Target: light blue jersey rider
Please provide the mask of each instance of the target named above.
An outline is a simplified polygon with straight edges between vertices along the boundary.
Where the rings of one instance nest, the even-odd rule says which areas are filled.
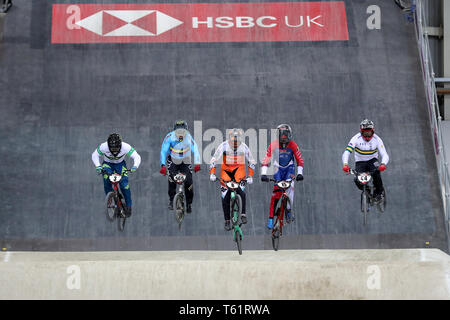
[[[201,160],[197,144],[192,137],[189,132],[185,131],[185,136],[180,142],[180,139],[176,132],[178,130],[174,130],[166,135],[161,148],[160,159],[160,164],[161,166],[166,164],[166,160],[172,162],[177,165],[182,164],[192,164],[192,152],[194,155],[194,164],[200,164]]]

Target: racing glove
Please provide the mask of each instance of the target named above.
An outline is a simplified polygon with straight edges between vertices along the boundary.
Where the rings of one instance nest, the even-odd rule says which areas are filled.
[[[132,173],[136,171],[137,169],[137,167],[133,166],[130,170]]]
[[[213,174],[211,174],[210,177],[210,181],[214,182],[215,180],[216,182],[216,176]]]
[[[249,177],[246,179],[247,183],[248,184],[252,184],[253,182],[253,177]]]
[[[196,164],[194,167],[194,172],[196,172],[200,171],[200,164]]]
[[[266,182],[270,181],[269,180],[269,177],[268,179],[267,175],[262,175],[261,177],[261,181]]]
[[[302,181],[304,178],[302,174],[298,174],[296,177],[296,181]]]
[[[348,165],[349,164],[345,164],[342,169],[344,172],[348,173],[350,169]]]
[[[385,164],[381,164],[378,169],[379,169],[380,172],[382,172],[386,170],[386,165]]]
[[[165,176],[166,176],[167,171],[165,165],[161,165],[160,173]]]
[[[103,169],[102,166],[98,166],[97,168],[96,166],[96,171],[98,174],[102,174],[101,173]]]

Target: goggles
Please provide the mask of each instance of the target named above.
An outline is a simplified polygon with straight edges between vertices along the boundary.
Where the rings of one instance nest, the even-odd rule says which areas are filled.
[[[370,137],[373,136],[374,132],[372,129],[364,129],[366,130],[361,130],[361,132],[362,136],[366,137]]]

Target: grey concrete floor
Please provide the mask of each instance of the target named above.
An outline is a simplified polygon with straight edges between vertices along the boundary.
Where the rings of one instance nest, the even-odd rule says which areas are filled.
[[[0,49],[0,108],[2,112],[0,153],[3,161],[0,221],[0,245],[11,250],[180,250],[187,249],[227,250],[235,248],[230,235],[223,230],[223,219],[218,186],[210,184],[207,164],[194,176],[195,196],[192,215],[187,217],[180,232],[172,215],[167,210],[167,180],[159,174],[159,153],[163,138],[176,119],[184,118],[193,126],[193,121],[202,121],[203,130],[235,127],[269,129],[287,121],[294,130],[294,139],[303,151],[305,180],[295,186],[296,222],[287,227],[280,247],[287,249],[403,248],[434,247],[448,252],[433,149],[413,25],[408,24],[393,1],[345,1],[350,40],[339,42],[140,44],[51,45],[51,4],[71,1],[37,1],[17,0],[5,19],[4,34]],[[350,138],[357,132],[360,120],[367,117],[375,121],[377,133],[383,138],[391,159],[383,178],[388,195],[388,206],[385,214],[370,214],[368,226],[363,227],[359,200],[360,196],[351,179],[342,173],[340,158]],[[103,186],[91,161],[91,153],[112,131],[117,131],[142,155],[142,166],[130,179],[135,210],[123,233],[107,221],[103,212]],[[270,186],[260,182],[258,169],[255,183],[248,188],[248,223],[245,227],[244,249],[271,249],[271,244],[266,226],[271,190]],[[366,8],[374,3],[382,8],[382,29],[368,31]],[[132,3],[151,3],[137,0]]]

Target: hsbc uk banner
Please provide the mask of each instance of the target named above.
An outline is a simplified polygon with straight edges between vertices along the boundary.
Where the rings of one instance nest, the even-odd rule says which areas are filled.
[[[348,30],[344,1],[329,1],[331,2],[223,3],[134,4],[54,4],[52,19],[52,43],[127,43],[160,42],[228,42],[317,41],[348,41]]]

